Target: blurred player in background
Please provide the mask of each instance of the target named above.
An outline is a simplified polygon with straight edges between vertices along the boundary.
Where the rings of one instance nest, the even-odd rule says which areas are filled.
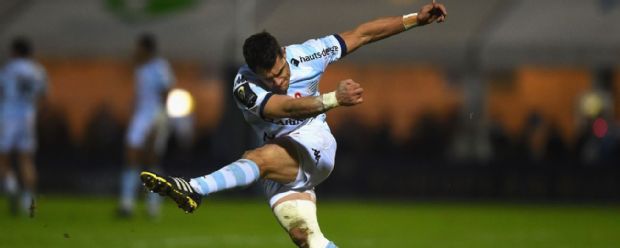
[[[0,73],[1,92],[0,129],[0,176],[4,181],[4,188],[9,196],[11,214],[18,215],[20,189],[16,174],[12,167],[12,155],[15,155],[21,182],[21,208],[26,214],[33,207],[36,188],[37,174],[34,158],[36,147],[36,126],[37,104],[47,91],[47,83],[46,74],[42,66],[32,59],[33,47],[28,39],[21,37],[13,40],[10,47],[11,58]]]
[[[247,65],[241,67],[235,79],[233,91],[236,101],[246,120],[264,142],[262,146],[246,152],[240,159],[211,174],[189,180],[159,175],[146,171],[141,173],[141,178],[148,189],[170,197],[185,211],[192,212],[199,206],[202,197],[233,187],[246,186],[260,179],[275,216],[297,246],[302,247],[321,248],[337,246],[321,233],[316,216],[316,200],[314,188],[329,176],[334,166],[336,142],[325,120],[327,111],[338,106],[352,106],[362,103],[363,90],[359,84],[349,79],[340,82],[334,91],[323,94],[319,92],[319,80],[327,66],[362,46],[405,31],[413,27],[446,20],[445,6],[433,2],[422,7],[419,13],[408,14],[403,16],[387,17],[364,23],[352,30],[307,41],[302,44],[280,47],[276,39],[267,32],[258,33],[246,39],[243,50]]]
[[[126,154],[127,162],[121,176],[121,185],[119,213],[121,217],[132,217],[139,180],[139,170],[146,167],[151,170],[160,171],[160,158],[164,151],[168,135],[165,107],[166,98],[171,87],[175,81],[174,76],[168,62],[158,55],[157,39],[151,34],[142,34],[137,41],[135,55],[137,66],[135,73],[135,110],[126,137]],[[150,193],[147,196],[147,212],[152,217],[159,216],[160,200],[156,194]]]

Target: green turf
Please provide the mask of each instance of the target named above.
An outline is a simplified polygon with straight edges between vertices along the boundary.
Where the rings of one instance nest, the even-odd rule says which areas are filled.
[[[610,206],[505,204],[461,203],[398,203],[326,201],[320,203],[319,212],[320,220],[324,233],[341,247],[477,247],[620,247],[620,206]],[[265,203],[259,200],[237,200],[213,199],[193,214],[184,214],[169,202],[165,205],[163,217],[158,221],[150,221],[141,211],[131,220],[121,220],[114,218],[115,201],[110,198],[90,198],[41,196],[35,218],[13,218],[8,216],[5,198],[0,201],[0,240],[0,247],[20,248],[57,247],[84,247],[88,248],[105,247],[161,248],[172,247],[212,247],[216,248],[237,247],[251,248],[262,247],[293,247],[287,236],[279,227]]]

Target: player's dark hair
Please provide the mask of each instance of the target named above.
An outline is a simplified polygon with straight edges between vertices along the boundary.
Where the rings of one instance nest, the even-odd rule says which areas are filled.
[[[251,36],[245,40],[243,47],[243,54],[246,62],[249,68],[256,73],[263,71],[270,70],[273,66],[278,56],[282,56],[281,48],[275,37],[266,31],[262,31]]]
[[[157,43],[155,35],[154,35],[150,33],[144,33],[139,36],[138,41],[138,45],[142,48],[147,52],[152,54],[157,52]]]
[[[32,52],[32,46],[30,42],[27,38],[23,37],[17,37],[15,38],[14,38],[11,44],[11,50],[16,56],[23,57],[27,57],[31,56]]]

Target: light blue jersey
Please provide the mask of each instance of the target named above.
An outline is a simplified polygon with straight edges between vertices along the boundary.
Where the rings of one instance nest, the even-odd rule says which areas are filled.
[[[2,113],[5,118],[15,118],[28,115],[32,115],[36,113],[36,104],[39,97],[44,94],[47,88],[47,80],[45,71],[39,64],[30,59],[22,58],[17,58],[10,61],[5,67],[2,72],[1,88],[2,92]]]
[[[0,152],[5,153],[15,150],[22,152],[32,152],[36,149],[35,128],[36,108],[38,99],[46,92],[47,86],[46,74],[43,68],[37,63],[30,59],[24,58],[17,58],[10,61],[4,68],[1,74],[1,93],[0,128]]]
[[[288,134],[306,125],[315,125],[327,127],[325,113],[311,118],[301,119],[284,118],[280,119],[268,119],[263,116],[264,106],[273,93],[264,84],[261,79],[245,64],[239,70],[234,83],[233,91],[237,105],[241,110],[246,120],[252,127],[256,133],[263,142]],[[290,81],[287,95],[293,97],[320,96],[319,85],[321,76],[329,64],[338,60],[346,54],[346,45],[339,35],[330,35],[322,38],[309,40],[301,44],[286,46],[286,56],[290,69]]]
[[[168,62],[162,58],[154,58],[137,68],[135,73],[136,77],[136,112],[157,112],[164,109],[164,100],[161,95],[173,86],[175,79]]]

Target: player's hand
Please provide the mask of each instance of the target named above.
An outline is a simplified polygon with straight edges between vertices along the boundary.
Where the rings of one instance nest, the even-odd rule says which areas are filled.
[[[417,21],[418,25],[424,25],[429,24],[435,22],[439,23],[444,22],[447,16],[447,11],[444,5],[439,3],[435,3],[435,0],[433,2],[422,7],[417,16]]]
[[[363,102],[363,98],[362,96],[363,92],[363,88],[357,83],[351,79],[347,79],[340,82],[339,83],[336,90],[336,97],[340,106],[352,106]]]

